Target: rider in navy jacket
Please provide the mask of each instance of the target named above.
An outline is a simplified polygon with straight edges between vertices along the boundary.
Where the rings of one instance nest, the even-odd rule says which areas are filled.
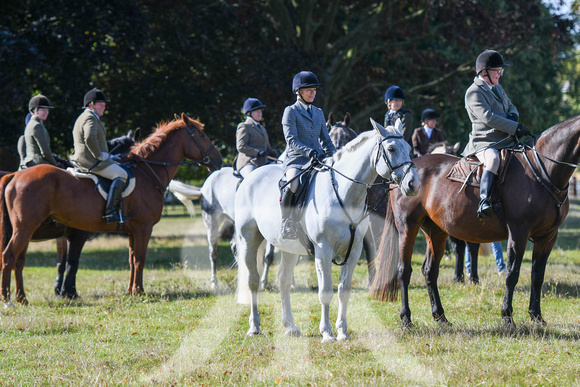
[[[312,105],[316,96],[317,90],[320,84],[315,74],[308,71],[302,71],[295,75],[293,82],[293,91],[297,96],[297,101],[293,105],[286,107],[282,120],[284,134],[287,144],[287,154],[283,165],[286,182],[290,182],[289,187],[285,190],[281,200],[282,216],[282,236],[287,239],[296,239],[297,237],[294,225],[295,221],[291,217],[296,193],[298,186],[298,179],[293,179],[299,174],[302,167],[312,159],[316,162],[321,162],[326,157],[332,156],[336,151],[328,133],[323,111]]]

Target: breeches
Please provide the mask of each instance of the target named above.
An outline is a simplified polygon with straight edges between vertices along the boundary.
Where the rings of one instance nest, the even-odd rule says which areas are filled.
[[[500,158],[499,151],[494,148],[488,148],[483,150],[476,153],[476,157],[484,164],[484,169],[490,171],[496,175],[498,171],[500,163]]]
[[[119,178],[126,182],[128,178],[128,174],[122,167],[117,164],[113,164],[103,169],[98,171],[91,171],[93,173],[106,178],[112,180]]]
[[[293,180],[292,179],[298,175],[300,174],[301,170],[297,168],[290,168],[286,171],[285,175],[286,181],[291,181],[290,185],[289,186],[290,190],[295,194],[297,190],[299,185],[299,179],[297,178]]]

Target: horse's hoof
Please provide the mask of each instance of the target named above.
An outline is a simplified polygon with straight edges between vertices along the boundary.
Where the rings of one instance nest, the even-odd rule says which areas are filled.
[[[24,297],[20,298],[16,298],[16,300],[14,300],[23,306],[29,306],[29,303],[27,299],[25,298],[27,297]]]
[[[252,327],[248,330],[247,335],[248,336],[257,336],[261,335],[261,332],[259,328],[255,327]]]
[[[442,327],[452,327],[453,325],[452,323],[447,320],[445,316],[443,316],[437,319],[436,318],[436,322],[438,322],[439,326]]]
[[[503,317],[504,321],[503,328],[509,330],[515,329],[516,327],[516,325],[512,317]]]
[[[412,322],[410,318],[406,317],[404,317],[402,323],[402,329],[405,330],[414,328],[414,324]]]
[[[349,336],[348,332],[339,332],[337,335],[337,341],[341,342],[343,341],[350,340],[350,334]]]
[[[14,308],[14,304],[10,301],[6,301],[4,304],[4,309],[9,309]]]
[[[470,281],[473,285],[478,285],[479,283],[479,279],[478,277],[476,278],[472,277],[471,276]]]
[[[295,328],[290,328],[286,330],[285,335],[285,336],[290,337],[299,337],[301,336],[301,332],[298,328],[294,327]]]
[[[331,333],[325,332],[323,334],[323,339],[322,337],[321,343],[327,343],[334,342],[336,341],[336,337]]]
[[[453,280],[454,283],[464,283],[465,281],[463,276],[461,277],[454,277]]]
[[[540,328],[547,327],[548,324],[546,322],[542,317],[541,315],[531,315],[531,320],[534,324],[534,326]]]

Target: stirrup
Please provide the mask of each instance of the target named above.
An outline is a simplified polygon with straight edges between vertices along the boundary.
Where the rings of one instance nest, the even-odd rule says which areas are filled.
[[[123,217],[121,211],[119,210],[103,216],[107,224],[120,223],[122,224],[125,221],[130,219],[131,218],[127,216]]]
[[[477,211],[477,217],[479,220],[483,220],[490,219],[493,213],[493,208],[491,204],[490,204],[486,201],[485,201],[481,203],[480,204]]]

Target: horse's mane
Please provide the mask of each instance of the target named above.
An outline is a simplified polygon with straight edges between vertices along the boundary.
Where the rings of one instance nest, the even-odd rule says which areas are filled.
[[[376,134],[376,131],[372,130],[362,133],[345,145],[344,147],[337,151],[333,157],[333,162],[338,162],[344,154],[352,152],[356,150],[363,143],[368,139]]]
[[[181,128],[187,124],[180,118],[167,122],[163,122],[159,123],[152,133],[143,141],[134,145],[131,149],[129,157],[138,156],[142,158],[146,158],[155,152],[164,141],[170,133],[177,129]],[[203,130],[204,126],[202,123],[192,118],[191,121],[199,130]]]

